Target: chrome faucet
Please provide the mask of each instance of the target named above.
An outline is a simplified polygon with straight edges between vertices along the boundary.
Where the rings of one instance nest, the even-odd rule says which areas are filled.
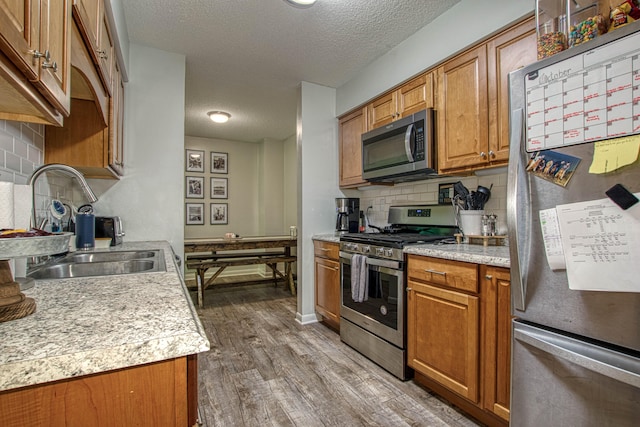
[[[28,183],[32,188],[32,216],[31,221],[32,227],[36,227],[36,217],[35,194],[35,189],[34,184],[38,177],[44,173],[50,171],[54,171],[61,172],[77,179],[85,195],[90,203],[95,203],[98,199],[98,198],[91,189],[84,177],[79,171],[70,166],[62,164],[57,164],[49,164],[43,165],[36,169],[28,179]]]

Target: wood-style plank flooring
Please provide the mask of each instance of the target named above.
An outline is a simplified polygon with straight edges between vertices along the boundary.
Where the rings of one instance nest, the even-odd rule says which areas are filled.
[[[199,355],[199,408],[204,426],[304,426],[479,426],[475,422],[411,381],[402,382],[340,341],[339,335],[322,324],[301,325],[295,321],[296,299],[281,285],[276,289],[271,284],[207,289],[205,293],[205,308],[197,310],[211,343],[211,351]]]

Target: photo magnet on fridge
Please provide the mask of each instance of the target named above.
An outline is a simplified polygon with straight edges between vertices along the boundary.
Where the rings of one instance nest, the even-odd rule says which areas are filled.
[[[550,150],[542,150],[533,153],[526,167],[526,171],[536,176],[549,181],[565,188],[581,160],[582,159]]]

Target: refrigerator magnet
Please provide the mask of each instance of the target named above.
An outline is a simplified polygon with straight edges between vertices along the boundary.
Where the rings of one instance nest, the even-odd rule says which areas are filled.
[[[624,210],[628,209],[637,203],[639,200],[635,195],[628,190],[621,184],[616,184],[604,193],[614,202]]]
[[[573,156],[549,150],[533,152],[525,170],[537,177],[544,179],[562,187],[566,187],[581,159]]]

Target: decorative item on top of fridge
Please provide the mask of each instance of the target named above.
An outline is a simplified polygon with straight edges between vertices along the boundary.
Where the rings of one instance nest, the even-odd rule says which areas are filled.
[[[566,0],[536,0],[536,18],[537,40],[537,56],[539,60],[553,55],[566,49],[567,47],[567,34],[568,30],[567,19],[567,12],[568,8]]]
[[[582,44],[608,32],[621,27],[640,18],[640,9],[638,5],[638,0],[627,0],[620,2],[612,0],[536,0],[536,21],[538,44],[538,59],[543,59],[569,48]]]

